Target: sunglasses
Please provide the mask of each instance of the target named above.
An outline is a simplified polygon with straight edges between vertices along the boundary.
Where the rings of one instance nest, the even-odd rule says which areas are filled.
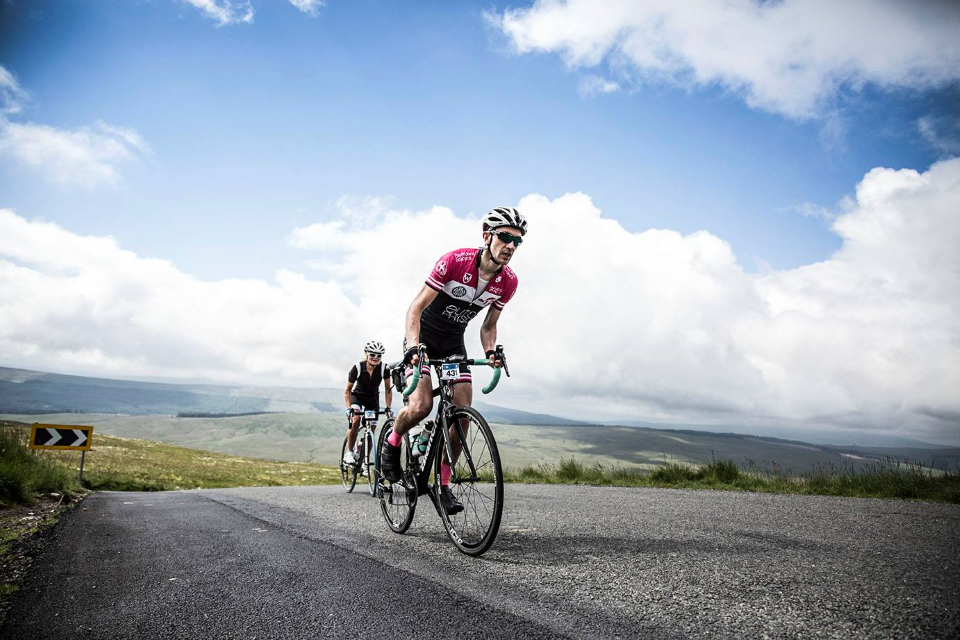
[[[521,244],[523,240],[521,236],[515,236],[507,232],[497,232],[495,235],[504,243],[512,243],[517,246]]]
[[[367,356],[371,358],[378,359],[382,358],[381,354],[367,353]]]

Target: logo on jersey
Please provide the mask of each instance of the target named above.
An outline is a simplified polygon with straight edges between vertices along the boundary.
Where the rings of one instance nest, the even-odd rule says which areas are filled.
[[[463,278],[463,282],[465,283],[469,283],[470,282],[472,278],[472,274],[470,273],[465,273]]]
[[[461,286],[457,286],[452,289],[452,293],[454,297],[460,298],[466,295],[467,291],[466,287]]]
[[[455,262],[463,262],[469,260],[473,257],[471,252],[463,252],[455,254]]]
[[[502,278],[502,276],[498,276],[495,280],[494,282],[498,282],[497,283],[501,282]]]
[[[447,270],[447,266],[443,261],[439,261],[435,267],[435,271],[441,276],[446,274]]]
[[[497,287],[488,287],[487,291],[492,294],[501,295],[502,293],[502,289]]]
[[[467,309],[460,310],[456,305],[448,305],[443,312],[443,316],[455,322],[462,324],[466,324],[476,316],[478,312]]]

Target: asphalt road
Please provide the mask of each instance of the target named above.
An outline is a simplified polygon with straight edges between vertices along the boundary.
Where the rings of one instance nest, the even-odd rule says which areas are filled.
[[[401,537],[387,530],[375,501],[362,493],[346,494],[334,487],[263,488],[163,493],[99,493],[62,521],[15,600],[0,638],[168,638],[573,637],[838,637],[957,637],[960,633],[960,507],[896,501],[668,490],[508,485],[501,535],[487,555],[475,560],[455,551],[430,503],[422,502],[410,533]]]

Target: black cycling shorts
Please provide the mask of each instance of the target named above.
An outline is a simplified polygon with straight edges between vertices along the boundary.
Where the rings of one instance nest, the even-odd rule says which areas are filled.
[[[350,399],[352,405],[357,405],[364,410],[375,410],[379,412],[379,394],[375,396],[356,395],[358,394],[351,392]]]
[[[452,356],[466,356],[467,354],[462,334],[452,336],[433,333],[421,325],[420,342],[426,346],[427,358],[437,360]],[[459,376],[454,380],[450,381],[450,385],[465,382],[472,382],[472,377],[469,366],[465,364],[459,364]],[[421,366],[421,375],[430,375],[430,366]],[[413,371],[410,366],[406,368],[406,377],[413,376]],[[405,338],[402,349],[406,354],[407,344]]]

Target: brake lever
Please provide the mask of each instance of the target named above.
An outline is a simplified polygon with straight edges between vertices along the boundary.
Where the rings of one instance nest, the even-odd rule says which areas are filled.
[[[496,354],[503,364],[504,371],[509,378],[510,376],[509,367],[508,367],[506,358],[505,358],[503,346],[498,344],[495,349]]]

